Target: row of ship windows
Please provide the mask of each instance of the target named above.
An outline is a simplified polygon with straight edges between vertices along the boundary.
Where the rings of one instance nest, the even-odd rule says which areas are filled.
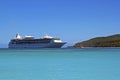
[[[13,44],[34,44],[45,43],[49,43],[50,41],[46,42],[10,42]]]
[[[32,42],[41,41],[49,41],[53,39],[44,39],[38,40],[40,39],[36,40],[38,39],[34,40],[12,40],[14,43],[14,41],[25,42],[29,42],[34,41]]]

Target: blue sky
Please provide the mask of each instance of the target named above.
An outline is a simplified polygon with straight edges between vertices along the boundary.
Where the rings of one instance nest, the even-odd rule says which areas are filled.
[[[50,35],[54,37],[58,37],[65,41],[66,41],[70,44],[76,43],[77,42],[86,40],[94,37],[101,36],[105,36],[115,34],[119,34],[120,32],[120,1],[118,0],[0,0],[0,43],[3,44],[7,44],[11,38],[13,38],[16,33],[20,33],[23,36],[28,35],[32,35],[38,38],[46,34]]]

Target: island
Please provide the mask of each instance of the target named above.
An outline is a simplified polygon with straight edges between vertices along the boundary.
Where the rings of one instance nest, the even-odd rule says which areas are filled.
[[[76,43],[73,47],[75,48],[79,48],[80,46],[80,48],[87,47],[120,47],[120,34],[117,34],[113,35],[104,37],[100,37],[92,38],[92,39],[81,42]]]

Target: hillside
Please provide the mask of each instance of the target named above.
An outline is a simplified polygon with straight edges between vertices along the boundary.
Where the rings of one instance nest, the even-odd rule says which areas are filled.
[[[73,47],[120,47],[120,34],[118,34],[114,35],[105,37],[99,37],[93,38],[89,40],[81,42],[76,43]]]

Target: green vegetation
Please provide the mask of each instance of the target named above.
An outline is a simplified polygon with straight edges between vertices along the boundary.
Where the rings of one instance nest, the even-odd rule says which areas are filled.
[[[114,35],[105,37],[99,37],[95,38],[85,41],[77,43],[72,47],[120,47],[120,34],[116,34],[118,35]]]

